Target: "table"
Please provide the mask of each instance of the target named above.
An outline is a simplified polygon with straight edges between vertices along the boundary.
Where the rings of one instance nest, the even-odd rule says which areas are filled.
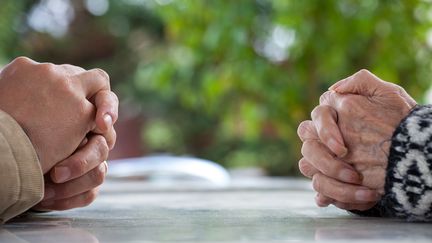
[[[88,207],[66,211],[27,215],[15,219],[1,228],[0,235],[0,242],[122,242],[126,243],[135,242],[317,242],[432,242],[432,224],[410,223],[395,219],[369,218],[354,216],[333,207],[323,208],[316,207],[313,200],[314,196],[309,181],[292,178],[260,178],[236,178],[229,187],[215,187],[198,182],[176,183],[151,183],[144,181],[109,180],[103,185],[100,195],[96,201]]]

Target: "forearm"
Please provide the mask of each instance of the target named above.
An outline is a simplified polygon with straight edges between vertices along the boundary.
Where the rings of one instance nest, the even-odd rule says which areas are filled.
[[[1,224],[27,210],[42,199],[43,191],[43,176],[36,153],[28,137],[12,117],[0,110],[0,199],[0,224]]]

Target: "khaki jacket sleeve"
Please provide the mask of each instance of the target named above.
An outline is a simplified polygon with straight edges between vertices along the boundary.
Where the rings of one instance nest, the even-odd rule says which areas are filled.
[[[44,186],[43,175],[35,149],[27,136],[23,130],[13,118],[4,112],[0,110],[0,224],[4,223],[8,220],[24,212],[36,204],[42,199]]]

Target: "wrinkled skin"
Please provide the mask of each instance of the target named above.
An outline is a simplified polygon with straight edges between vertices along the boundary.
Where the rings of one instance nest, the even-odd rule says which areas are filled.
[[[299,165],[301,172],[306,176],[313,178],[313,185],[318,194],[316,201],[319,206],[326,206],[331,203],[341,208],[364,210],[374,206],[384,191],[385,174],[391,137],[395,129],[403,118],[407,116],[409,112],[417,103],[399,86],[382,81],[365,69],[350,77],[334,85],[331,90],[323,94],[320,99],[320,105],[316,107],[312,113],[312,121],[304,121],[299,125],[298,133],[303,142],[302,153],[304,157],[300,160]],[[341,172],[345,169],[345,173]]]

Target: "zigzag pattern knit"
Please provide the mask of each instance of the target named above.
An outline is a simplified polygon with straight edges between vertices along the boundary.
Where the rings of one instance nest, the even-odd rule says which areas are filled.
[[[410,114],[404,119],[393,134],[388,163],[385,190],[385,195],[380,203],[382,208],[385,209],[385,215],[407,218],[408,220],[421,221],[427,221],[432,220],[432,105],[426,106],[418,106],[412,110]]]

